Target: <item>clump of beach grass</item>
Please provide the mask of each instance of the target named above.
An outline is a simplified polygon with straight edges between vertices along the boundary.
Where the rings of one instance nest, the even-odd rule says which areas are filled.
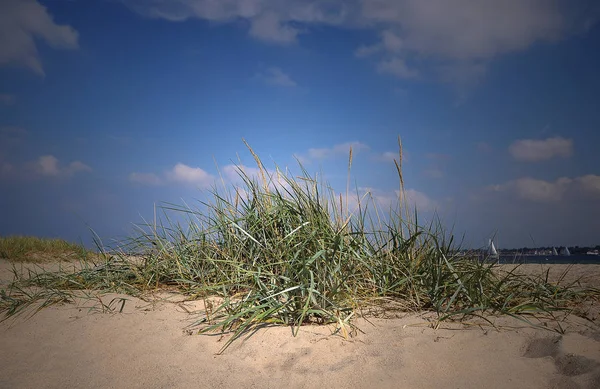
[[[480,260],[477,255],[458,255],[459,249],[453,237],[442,228],[440,221],[420,224],[416,211],[406,206],[402,171],[402,147],[399,139],[399,156],[396,165],[399,182],[399,203],[393,208],[382,210],[370,193],[350,197],[349,179],[345,196],[337,193],[325,183],[314,178],[298,163],[303,175],[294,177],[280,171],[270,172],[246,143],[256,162],[259,175],[248,175],[241,164],[237,167],[243,186],[211,189],[212,201],[202,202],[203,211],[173,204],[163,205],[164,218],[140,225],[138,234],[122,244],[123,249],[105,257],[104,263],[75,272],[37,273],[14,281],[10,290],[20,290],[21,301],[10,300],[11,292],[1,294],[0,311],[14,312],[14,307],[32,302],[22,290],[26,287],[43,287],[54,292],[52,301],[64,300],[63,290],[94,290],[126,293],[140,297],[146,291],[164,287],[176,288],[192,298],[218,296],[221,303],[192,325],[202,333],[218,330],[234,332],[222,349],[246,332],[265,324],[292,326],[295,335],[301,325],[309,323],[335,323],[344,337],[355,328],[351,320],[362,308],[390,301],[408,311],[432,311],[437,314],[438,322],[492,314],[506,314],[524,319],[525,315],[550,314],[555,311],[568,309],[571,300],[598,296],[598,291],[553,284],[542,278],[518,274],[514,271],[498,272],[496,264]],[[169,212],[176,212],[187,217],[186,226],[170,221]],[[353,156],[351,149],[348,164],[349,178]],[[138,252],[134,261],[125,252]]]

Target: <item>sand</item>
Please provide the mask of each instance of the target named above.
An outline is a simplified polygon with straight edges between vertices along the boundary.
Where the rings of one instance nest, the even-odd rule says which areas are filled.
[[[216,355],[228,337],[190,334],[185,328],[198,317],[187,312],[201,308],[201,302],[182,302],[182,297],[175,294],[161,293],[161,301],[149,302],[126,296],[110,295],[102,297],[106,305],[115,298],[128,298],[121,313],[102,313],[97,309],[89,311],[90,302],[50,307],[27,320],[23,317],[0,324],[0,388],[274,388],[316,388],[325,386],[351,388],[600,388],[600,330],[597,316],[590,319],[596,323],[572,317],[564,324],[565,334],[531,327],[511,318],[494,318],[498,327],[447,325],[433,329],[427,315],[394,313],[393,317],[355,321],[362,331],[347,340],[339,335],[332,335],[333,326],[304,326],[295,338],[289,327],[263,327],[243,341],[236,341],[222,355]],[[587,283],[599,285],[600,265],[574,266],[572,272],[587,276]],[[0,282],[5,284],[11,278],[8,261],[0,260]],[[561,265],[550,265],[551,272],[561,274]],[[527,271],[540,271],[540,265],[532,265]]]

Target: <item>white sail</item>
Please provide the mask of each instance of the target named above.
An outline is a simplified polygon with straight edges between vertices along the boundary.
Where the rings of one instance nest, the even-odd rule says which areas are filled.
[[[492,256],[498,256],[498,253],[495,247],[492,239],[490,239],[489,242],[489,251],[488,253]]]
[[[570,256],[571,255],[569,250],[568,247],[564,246],[566,247],[562,250],[561,249],[561,254],[566,256]]]
[[[558,256],[558,252],[557,252],[556,248],[555,249],[553,246],[552,255]]]

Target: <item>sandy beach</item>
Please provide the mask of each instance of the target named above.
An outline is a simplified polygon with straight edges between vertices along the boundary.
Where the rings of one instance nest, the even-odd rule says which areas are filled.
[[[338,334],[332,335],[334,326],[303,326],[296,338],[286,327],[263,327],[244,340],[235,341],[222,355],[216,355],[229,335],[197,335],[185,329],[199,316],[193,312],[203,307],[201,302],[183,302],[183,296],[163,292],[154,302],[121,295],[107,295],[102,298],[107,305],[116,298],[127,298],[122,312],[103,313],[89,301],[47,308],[30,318],[21,317],[0,323],[0,388],[192,388],[267,388],[278,387],[301,388],[328,386],[344,388],[573,388],[591,389],[600,387],[600,333],[597,301],[588,308],[588,320],[571,316],[562,325],[564,333],[534,328],[512,318],[491,318],[497,326],[445,324],[436,329],[431,326],[432,315],[390,313],[388,318],[359,319],[355,321],[361,331],[347,340]],[[574,280],[584,275],[583,283],[600,285],[600,265],[575,265],[568,276]],[[538,272],[550,269],[550,277],[559,277],[567,265],[525,265],[519,271]],[[0,259],[0,289],[12,279],[10,262]]]

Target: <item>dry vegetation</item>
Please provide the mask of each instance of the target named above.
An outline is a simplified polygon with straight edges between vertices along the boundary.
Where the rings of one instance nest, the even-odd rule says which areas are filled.
[[[42,263],[46,262],[86,260],[90,256],[97,255],[87,250],[80,245],[74,244],[61,239],[47,239],[29,236],[9,236],[7,237],[0,237],[0,257],[11,261],[20,262]]]

